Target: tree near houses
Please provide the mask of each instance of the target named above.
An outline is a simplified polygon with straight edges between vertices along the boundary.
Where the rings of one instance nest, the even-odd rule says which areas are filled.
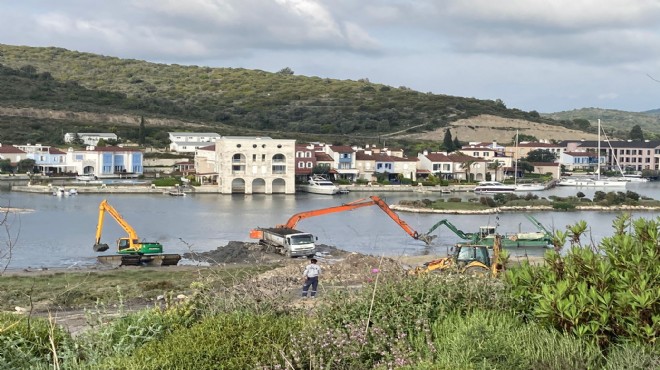
[[[488,168],[489,170],[493,170],[495,175],[494,176],[494,181],[497,181],[498,179],[497,175],[498,175],[499,170],[503,167],[503,163],[497,160],[493,161],[488,164]]]
[[[453,152],[456,148],[454,145],[454,141],[453,141],[450,129],[446,129],[443,141],[443,147],[449,154],[449,152]]]
[[[453,139],[454,150],[457,150],[461,148],[462,146],[457,136]]]
[[[471,167],[478,161],[475,159],[468,159],[462,163],[462,165],[466,175],[466,181],[471,181]]]
[[[629,139],[635,141],[643,141],[645,140],[643,131],[642,130],[640,125],[636,125],[631,128],[631,130],[629,134]]]
[[[529,152],[526,158],[527,162],[538,162],[553,163],[556,158],[555,153],[549,151],[544,149],[536,149]]]
[[[145,144],[146,140],[145,123],[144,116],[141,116],[140,121],[139,129],[138,134],[138,144],[142,146],[143,145]]]

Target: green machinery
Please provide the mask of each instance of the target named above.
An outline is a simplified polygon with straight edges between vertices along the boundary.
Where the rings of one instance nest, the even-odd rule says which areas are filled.
[[[538,247],[547,247],[552,246],[553,240],[552,234],[536,219],[530,215],[525,215],[527,219],[537,227],[537,231],[529,232],[506,233],[502,235],[501,244],[503,248]],[[432,226],[425,235],[430,238],[436,238],[430,234],[440,226],[444,225],[453,232],[466,243],[471,244],[475,244],[486,245],[492,248],[495,239],[496,231],[496,227],[491,225],[483,226],[479,226],[479,232],[467,233],[459,229],[447,219],[443,219]]]

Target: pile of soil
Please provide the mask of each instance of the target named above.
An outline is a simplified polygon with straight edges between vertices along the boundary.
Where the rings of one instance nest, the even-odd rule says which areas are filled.
[[[212,265],[225,264],[242,264],[265,263],[276,263],[274,262],[286,263],[292,260],[294,261],[299,259],[291,259],[267,249],[266,247],[257,243],[252,243],[236,241],[230,241],[227,245],[218,247],[214,250],[205,252],[195,252],[183,254],[183,258],[195,261],[208,263]],[[344,256],[349,253],[332,246],[317,244],[317,259],[335,258]]]
[[[268,251],[264,246],[254,243],[249,243],[234,241],[209,252],[184,254],[184,258],[215,264],[276,263],[283,266],[267,271],[231,288],[232,291],[243,291],[247,294],[264,297],[280,295],[297,295],[303,280],[303,272],[309,261],[308,257],[290,258]],[[359,288],[365,283],[373,281],[380,274],[405,274],[404,269],[400,263],[390,258],[383,258],[344,251],[333,246],[317,244],[317,252],[315,256],[322,270],[320,282],[321,289],[346,288]]]

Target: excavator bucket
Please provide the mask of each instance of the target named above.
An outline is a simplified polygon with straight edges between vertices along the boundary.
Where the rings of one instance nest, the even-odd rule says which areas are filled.
[[[97,243],[99,244],[94,244],[93,249],[96,252],[103,252],[108,250],[109,248],[108,244],[102,243]]]
[[[423,241],[425,244],[430,245],[432,244],[432,241],[438,236],[434,235],[422,234],[418,236],[417,239]]]

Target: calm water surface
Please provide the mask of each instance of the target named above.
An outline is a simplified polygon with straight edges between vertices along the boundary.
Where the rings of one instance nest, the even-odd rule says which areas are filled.
[[[96,255],[93,251],[99,203],[106,198],[137,231],[140,238],[147,241],[159,241],[169,253],[212,250],[231,241],[249,241],[249,230],[255,226],[269,227],[286,222],[290,216],[298,212],[334,206],[372,195],[379,196],[394,205],[403,199],[435,198],[444,196],[436,193],[354,193],[338,196],[329,196],[309,194],[283,195],[226,195],[206,194],[178,197],[151,194],[91,195],[82,194],[70,197],[62,197],[2,191],[0,195],[0,205],[34,210],[33,212],[8,215],[9,233],[15,246],[10,268],[41,267],[74,267],[94,264]],[[434,232],[438,237],[430,247],[411,238],[400,228],[376,205],[351,211],[310,218],[300,221],[297,228],[317,235],[320,243],[332,245],[351,251],[385,256],[435,254],[445,254],[449,246],[458,241],[457,237],[443,226]],[[498,223],[500,232],[536,230],[522,214],[504,213],[496,219],[497,215],[473,215],[467,216],[400,213],[401,218],[420,233],[425,232],[434,224],[445,217],[465,232],[475,232],[479,226]],[[611,222],[618,214],[613,212],[539,212],[531,214],[550,229],[561,229],[579,220],[588,221],[593,239],[597,241],[611,234]],[[126,235],[111,217],[106,216],[102,241],[112,245],[117,238]],[[660,200],[660,182],[628,185],[627,189]],[[558,195],[563,196],[574,195],[578,189],[563,187],[537,193],[541,196]],[[513,250],[515,254],[541,254],[542,250]],[[633,215],[637,217],[658,217],[659,212],[644,212]],[[589,198],[597,189],[579,189]],[[0,239],[3,248],[8,242],[4,234]],[[465,198],[475,196],[467,193],[460,196]]]

